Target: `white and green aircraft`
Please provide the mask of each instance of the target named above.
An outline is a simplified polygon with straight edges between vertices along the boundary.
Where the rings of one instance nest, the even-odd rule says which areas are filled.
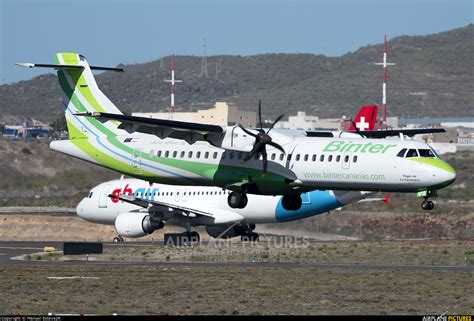
[[[55,64],[39,64],[25,63],[17,64],[26,67],[46,67],[56,69],[60,86],[64,95],[69,140],[54,141],[49,145],[52,149],[146,181],[173,185],[216,186],[233,191],[227,197],[230,208],[244,208],[248,201],[247,194],[270,195],[282,195],[282,207],[287,210],[298,210],[302,204],[301,194],[315,190],[376,191],[387,192],[415,192],[424,198],[422,209],[431,209],[435,206],[428,198],[435,195],[437,190],[451,184],[456,176],[454,169],[437,155],[429,145],[417,141],[401,139],[392,140],[370,139],[365,137],[383,137],[393,135],[411,135],[427,131],[420,130],[358,131],[359,135],[340,132],[309,132],[301,130],[272,130],[274,126],[284,115],[279,117],[266,132],[263,128],[248,129],[238,125],[224,127],[220,126],[124,115],[98,88],[91,70],[104,70],[123,71],[122,69],[90,66],[82,55],[75,53],[58,53],[55,57]],[[261,123],[260,107],[259,103],[259,118]]]

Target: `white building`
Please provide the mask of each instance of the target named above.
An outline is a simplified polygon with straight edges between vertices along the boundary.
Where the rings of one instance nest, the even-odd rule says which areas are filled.
[[[136,112],[131,114],[134,116],[145,117],[149,118],[162,119],[199,123],[206,124],[211,124],[223,126],[239,124],[245,127],[256,127],[256,112],[239,110],[237,106],[227,104],[226,102],[216,102],[215,107],[208,109],[200,110],[196,112],[176,112],[172,113],[168,112],[154,113],[145,112],[147,113]]]

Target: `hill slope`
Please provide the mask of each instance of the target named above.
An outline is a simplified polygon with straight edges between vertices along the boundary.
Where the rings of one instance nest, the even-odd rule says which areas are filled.
[[[185,82],[177,86],[177,98],[178,110],[194,110],[202,106],[208,107],[215,101],[221,100],[232,102],[248,110],[255,110],[258,99],[262,99],[265,117],[274,117],[280,113],[290,114],[300,110],[324,116],[341,116],[341,114],[353,114],[356,107],[365,104],[381,104],[381,79],[375,76],[382,70],[372,63],[381,61],[382,56],[381,49],[381,44],[363,47],[356,51],[337,57],[308,54],[267,54],[251,56],[208,56],[209,74],[208,78],[201,76],[201,57],[177,56],[176,61],[178,68],[177,77]],[[442,33],[424,36],[400,36],[389,41],[389,60],[398,64],[389,71],[389,84],[388,93],[389,113],[402,117],[447,116],[474,116],[474,90],[473,85],[474,69],[474,26],[472,25]],[[149,63],[123,66],[127,72],[120,74],[107,72],[97,76],[98,85],[122,111],[160,111],[169,105],[169,88],[161,81],[169,77],[169,73],[157,60]],[[26,118],[30,117],[44,121],[50,121],[58,117],[63,110],[59,88],[55,75],[38,76],[30,80],[0,86],[0,121],[12,118]],[[164,57],[164,67],[170,64],[170,57]]]

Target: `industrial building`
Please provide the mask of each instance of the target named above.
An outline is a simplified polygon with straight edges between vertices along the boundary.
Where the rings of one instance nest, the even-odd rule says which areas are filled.
[[[256,112],[239,110],[237,106],[223,102],[216,102],[214,107],[209,109],[203,109],[196,112],[160,112],[156,113],[144,112],[140,112],[132,113],[133,116],[152,118],[157,119],[169,119],[179,121],[191,122],[207,124],[211,124],[223,126],[239,124],[246,127],[256,127]]]

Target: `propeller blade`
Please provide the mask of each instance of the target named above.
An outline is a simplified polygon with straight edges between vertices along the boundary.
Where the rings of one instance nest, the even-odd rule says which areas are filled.
[[[275,124],[281,120],[282,117],[283,119],[284,115],[285,114],[281,114],[273,123],[267,132],[267,134],[272,130]]]
[[[259,100],[258,107],[258,113],[260,126],[260,130],[262,133],[263,129],[262,125],[261,110],[261,100]]]
[[[254,137],[257,137],[257,135],[251,132],[245,128],[240,124],[237,125],[247,134]]]
[[[263,148],[261,143],[255,143],[251,151],[242,159],[242,162],[245,162],[251,159],[255,154],[259,152],[259,149]]]
[[[267,171],[268,162],[267,161],[267,154],[265,145],[263,145],[262,151],[263,167],[263,173],[264,175]]]
[[[274,142],[272,142],[268,143],[268,144],[278,149],[282,152],[286,154],[285,149],[284,151],[283,147],[278,144]]]

